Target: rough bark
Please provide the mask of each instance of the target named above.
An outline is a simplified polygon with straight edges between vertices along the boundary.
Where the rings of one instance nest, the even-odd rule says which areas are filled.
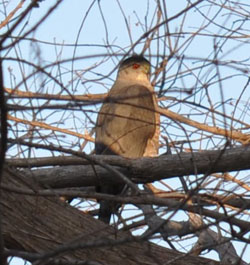
[[[195,174],[210,174],[218,172],[226,172],[250,169],[250,146],[243,146],[239,147],[223,150],[221,150],[187,153],[183,153],[172,155],[165,155],[155,158],[145,158],[129,160],[118,156],[94,156],[95,160],[110,164],[136,183],[147,183],[162,179],[185,176]],[[34,159],[25,160],[27,159],[8,160],[7,164],[17,167],[61,165],[66,166],[56,167],[46,169],[34,170],[31,175],[37,179],[40,183],[54,188],[88,186],[94,186],[98,184],[100,179],[104,182],[116,181],[120,182],[119,178],[112,176],[108,170],[93,164],[89,165],[90,162],[82,158],[74,157],[58,157],[54,158]],[[70,167],[65,165],[79,165],[83,165],[78,167],[74,166]]]
[[[173,264],[177,265],[200,264],[219,264],[217,262],[198,257],[194,257],[161,247],[145,241],[132,237],[127,233],[123,232],[119,232],[88,215],[64,203],[58,199],[45,197],[25,195],[3,190],[2,194],[1,203],[3,211],[3,231],[6,247],[15,251],[6,250],[6,253],[15,253],[20,256],[32,261],[40,259],[41,264],[56,264],[55,258],[65,261],[70,264],[77,260],[83,262],[87,262],[81,264],[146,264]],[[3,176],[3,184],[24,189],[31,188],[35,190],[40,188],[34,180],[25,174],[20,174],[20,172],[6,169]],[[46,258],[50,258],[49,263],[45,263]]]

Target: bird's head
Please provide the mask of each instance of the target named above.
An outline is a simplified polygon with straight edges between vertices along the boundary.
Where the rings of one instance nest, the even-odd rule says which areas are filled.
[[[150,62],[140,55],[133,55],[133,56],[126,59],[121,62],[119,68],[118,74],[118,78],[123,78],[130,79],[138,81],[149,81],[150,75],[150,69],[151,67]]]

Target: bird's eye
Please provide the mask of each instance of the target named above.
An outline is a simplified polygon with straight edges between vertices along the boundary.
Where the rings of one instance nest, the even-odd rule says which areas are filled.
[[[141,66],[140,65],[136,63],[135,64],[134,63],[132,67],[134,68],[132,69],[137,69]]]

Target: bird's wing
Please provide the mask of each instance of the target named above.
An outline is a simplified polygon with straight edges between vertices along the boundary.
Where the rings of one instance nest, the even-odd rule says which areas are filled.
[[[97,120],[96,135],[96,151],[99,153],[113,153],[121,155],[125,157],[134,158],[142,156],[146,147],[148,139],[153,137],[155,130],[155,115],[154,96],[150,90],[146,86],[138,85],[134,85],[130,86],[113,88],[110,92],[107,101],[103,105],[101,109]]]

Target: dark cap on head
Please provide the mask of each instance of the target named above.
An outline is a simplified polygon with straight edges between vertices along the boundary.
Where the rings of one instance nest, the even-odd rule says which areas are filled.
[[[133,64],[135,63],[139,63],[148,64],[150,67],[150,62],[141,55],[134,55],[126,59],[120,63],[120,67],[122,67],[122,68]]]

